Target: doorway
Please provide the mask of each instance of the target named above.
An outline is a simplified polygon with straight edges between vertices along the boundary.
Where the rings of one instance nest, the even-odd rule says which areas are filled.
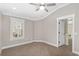
[[[66,38],[65,40],[66,42],[65,41],[66,45],[68,45],[72,46],[72,34],[73,30],[72,32],[73,27],[72,24],[73,26],[72,22],[72,18],[68,18],[67,20],[66,27],[66,32],[65,30],[66,36],[65,34]]]
[[[72,46],[73,49],[73,47],[74,35],[73,36],[74,32],[74,15],[67,15],[69,16],[64,16],[57,18],[57,45],[58,47],[66,45],[67,46]]]

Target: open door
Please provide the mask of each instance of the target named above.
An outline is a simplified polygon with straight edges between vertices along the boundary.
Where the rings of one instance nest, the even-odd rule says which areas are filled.
[[[72,14],[70,15],[59,17],[57,19],[57,46],[59,47],[60,46],[67,45],[68,40],[67,39],[68,27],[68,21],[71,20],[72,20],[72,26],[71,30],[72,34],[71,33],[72,37],[72,42],[71,40],[72,48],[72,52],[74,48],[74,42],[73,44],[74,40],[74,16],[76,15]]]
[[[66,45],[65,44],[65,21],[63,20],[59,20],[58,23],[58,46]]]

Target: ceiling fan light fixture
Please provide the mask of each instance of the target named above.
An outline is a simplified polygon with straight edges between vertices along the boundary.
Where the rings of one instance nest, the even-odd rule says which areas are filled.
[[[46,8],[44,6],[40,6],[40,10],[44,10]]]
[[[11,8],[14,10],[16,10],[16,7]]]
[[[41,4],[44,4],[44,2],[41,2]]]

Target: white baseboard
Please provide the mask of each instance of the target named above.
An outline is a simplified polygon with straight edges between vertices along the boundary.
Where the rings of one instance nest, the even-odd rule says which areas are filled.
[[[42,42],[53,46],[57,47],[57,45],[46,41],[40,40],[33,40],[31,41],[25,42],[17,44],[6,46],[5,46],[0,49],[5,49],[13,47],[22,45],[27,44],[34,42]]]
[[[13,47],[22,45],[32,43],[34,41],[27,41],[29,42],[24,42],[12,45],[2,47],[1,49],[5,49]]]
[[[42,42],[48,44],[52,46],[58,47],[57,44],[54,44],[47,41],[39,40],[37,41],[36,39],[36,42]]]
[[[79,52],[75,51],[72,51],[73,53],[79,55]]]

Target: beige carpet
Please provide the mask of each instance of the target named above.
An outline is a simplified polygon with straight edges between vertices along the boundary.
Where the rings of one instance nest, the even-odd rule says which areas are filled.
[[[71,47],[72,46],[63,46],[59,48],[57,48],[53,46],[51,46],[47,44],[39,42],[38,43],[34,42],[35,43],[32,43],[20,46],[10,48],[6,49],[5,48],[2,52],[2,56],[75,56],[77,55],[73,54],[71,50],[72,50]]]

